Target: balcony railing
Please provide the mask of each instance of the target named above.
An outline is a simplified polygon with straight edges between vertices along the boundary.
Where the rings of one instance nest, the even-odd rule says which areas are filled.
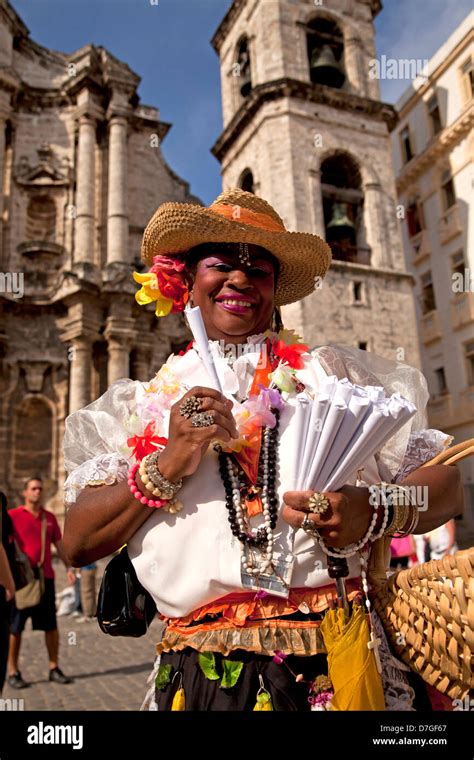
[[[463,292],[455,295],[451,301],[451,322],[453,329],[458,329],[470,323],[474,322],[474,293],[470,292]]]
[[[428,312],[421,317],[420,327],[421,339],[424,344],[428,344],[438,339],[440,339],[442,335],[440,322],[438,312],[434,310]]]
[[[458,204],[455,204],[448,209],[439,220],[439,234],[441,243],[444,244],[462,232],[462,226]]]

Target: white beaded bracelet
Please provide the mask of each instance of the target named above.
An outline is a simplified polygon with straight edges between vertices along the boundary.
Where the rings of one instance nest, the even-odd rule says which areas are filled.
[[[328,556],[337,557],[351,557],[358,553],[369,541],[373,541],[381,535],[379,531],[378,535],[373,535],[378,515],[378,504],[373,504],[374,510],[369,527],[365,535],[356,543],[354,543],[340,549],[337,548],[331,549],[327,547],[323,539],[319,534],[315,535],[321,548]],[[388,520],[388,505],[384,504],[384,518],[383,522],[385,527]]]

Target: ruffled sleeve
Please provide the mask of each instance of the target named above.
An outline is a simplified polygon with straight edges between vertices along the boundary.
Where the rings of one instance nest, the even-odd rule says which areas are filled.
[[[69,506],[76,501],[78,494],[88,485],[112,484],[125,479],[132,460],[132,451],[126,441],[133,433],[133,421],[136,416],[137,405],[143,392],[143,383],[124,379],[116,382],[96,401],[69,416],[66,420],[64,442],[64,463],[68,476],[65,482],[65,505]]]

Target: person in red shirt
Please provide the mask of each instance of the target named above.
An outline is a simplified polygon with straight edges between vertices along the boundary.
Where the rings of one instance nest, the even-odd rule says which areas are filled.
[[[56,618],[54,571],[52,565],[51,544],[54,543],[59,556],[66,567],[69,583],[75,583],[75,574],[69,562],[63,546],[61,531],[55,516],[41,505],[43,486],[41,478],[35,477],[27,480],[23,494],[26,503],[8,512],[12,521],[15,538],[20,548],[27,556],[33,568],[37,567],[41,557],[41,527],[42,519],[46,519],[47,527],[43,568],[45,583],[45,590],[39,605],[19,610],[13,604],[10,625],[10,644],[8,662],[8,684],[14,688],[24,688],[30,685],[22,677],[18,666],[22,634],[27,619],[31,617],[33,630],[44,630],[49,660],[49,680],[63,684],[72,682],[60,669],[58,665],[59,637]]]

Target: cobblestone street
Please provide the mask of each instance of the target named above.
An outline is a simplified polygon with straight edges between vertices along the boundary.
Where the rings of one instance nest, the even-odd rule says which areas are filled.
[[[31,621],[28,621],[22,640],[20,667],[23,676],[32,686],[22,690],[11,689],[6,682],[3,694],[4,699],[12,698],[24,699],[24,710],[139,710],[147,689],[146,681],[153,665],[155,646],[160,637],[160,623],[154,620],[145,637],[137,638],[113,637],[103,634],[96,621],[81,622],[70,616],[58,617],[58,625],[60,633],[60,652],[59,665],[66,674],[74,679],[74,683],[63,685],[48,682],[48,663],[43,631],[31,631]],[[66,583],[64,568],[55,563],[56,591],[63,589]],[[106,564],[104,560],[99,563],[97,591],[99,587],[101,573]]]

